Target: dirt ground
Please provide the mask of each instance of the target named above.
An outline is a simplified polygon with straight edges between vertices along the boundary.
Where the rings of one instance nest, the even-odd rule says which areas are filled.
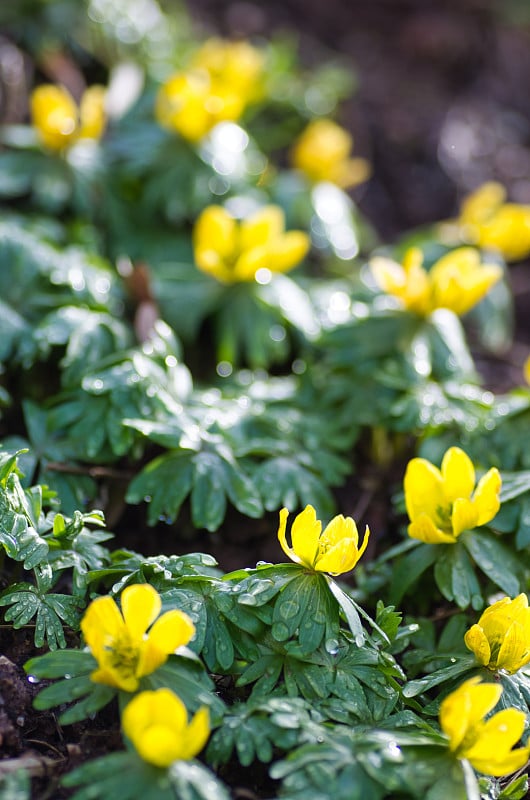
[[[356,153],[371,160],[374,177],[354,195],[361,209],[384,239],[390,241],[408,228],[447,218],[455,213],[460,197],[488,178],[502,181],[514,201],[530,202],[530,9],[526,13],[526,24],[514,24],[525,17],[526,2],[487,2],[483,0],[450,0],[444,3],[417,0],[271,0],[265,3],[193,0],[189,7],[198,23],[223,34],[257,36],[283,29],[294,31],[299,36],[301,58],[310,65],[337,52],[352,63],[359,83],[355,95],[343,108],[339,120],[355,134]],[[31,704],[38,687],[28,681],[21,666],[33,654],[32,630],[13,631],[9,625],[0,625],[0,776],[21,766],[34,776],[33,796],[39,800],[68,798],[57,786],[58,776],[82,761],[120,746],[111,708],[92,722],[61,728],[52,712],[34,712]],[[510,350],[494,359],[483,358],[486,381],[495,390],[514,383],[530,347],[530,266],[526,263],[509,268],[517,315],[515,343]],[[254,524],[250,540],[246,522],[234,520],[233,535],[222,542],[225,561],[244,566],[263,558],[263,535],[270,530],[270,521]],[[161,532],[149,531],[149,552],[160,552],[175,540]],[[218,542],[203,537],[187,549],[203,550],[222,556]],[[258,798],[250,783],[238,797]]]

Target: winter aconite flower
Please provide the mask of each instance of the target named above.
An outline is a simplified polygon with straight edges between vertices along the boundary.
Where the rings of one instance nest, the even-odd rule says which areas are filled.
[[[502,670],[509,673],[514,673],[530,661],[530,612],[527,595],[522,593],[512,600],[506,597],[494,603],[485,610],[478,621],[465,634],[465,644],[475,655],[478,662],[492,670]]]
[[[510,708],[500,711],[486,720],[484,718],[496,705],[503,691],[499,683],[481,683],[479,677],[473,677],[465,682],[457,689],[445,698],[440,707],[440,726],[449,739],[449,748],[458,759],[467,759],[476,770],[484,774],[498,777],[510,774],[524,766],[529,758],[529,747],[512,748],[521,738],[525,725],[525,715],[523,711]]]
[[[440,470],[424,458],[413,458],[407,466],[404,482],[406,508],[411,522],[408,528],[409,536],[427,543],[455,543],[462,532],[487,523],[495,516],[500,506],[499,496],[501,485],[501,478],[497,468],[491,468],[479,481],[475,489],[475,469],[468,455],[458,447],[451,447],[444,455]]]
[[[472,247],[462,247],[449,252],[441,258],[427,271],[422,267],[423,255],[419,249],[411,248],[405,254],[402,265],[386,257],[374,257],[370,262],[371,271],[377,283],[382,290],[396,297],[407,310],[422,316],[427,316],[438,308],[448,308],[458,315],[465,314],[485,296],[489,290],[502,276],[502,268],[495,264],[482,263],[480,253]]]
[[[248,104],[259,96],[263,69],[263,57],[260,51],[245,42],[233,43],[218,39],[210,39],[198,50],[188,68],[170,76],[158,91],[155,108],[155,116],[163,127],[176,132],[189,141],[198,142],[220,121],[235,121],[239,119]]]
[[[368,162],[361,158],[352,158],[353,138],[346,130],[331,120],[327,119],[320,119],[310,122],[295,143],[292,152],[292,160],[293,166],[301,171],[312,181],[327,181],[344,188],[352,187],[365,181],[369,177],[370,169]]]
[[[195,260],[198,268],[224,283],[230,283],[253,280],[260,269],[284,273],[296,266],[305,256],[309,248],[310,241],[308,235],[301,231],[285,231],[285,221],[283,212],[279,206],[270,205],[262,208],[246,219],[238,221],[221,206],[214,205],[206,208],[199,217],[193,230],[193,241]]]
[[[50,84],[38,86],[33,92],[30,100],[32,122],[43,145],[49,149],[58,152],[65,150],[81,139],[99,140],[103,132],[106,119],[104,106],[105,90],[100,86],[92,86],[85,91],[78,106],[74,99],[65,88]]]
[[[188,643],[195,633],[195,627],[187,615],[179,610],[170,610],[160,616],[161,600],[157,591],[148,584],[137,584],[125,588],[121,595],[121,613],[113,599],[109,597],[99,597],[89,605],[81,623],[81,629],[88,646],[99,667],[90,675],[93,681],[116,687],[131,693],[137,689],[141,678],[153,672],[164,663],[177,648]]]
[[[293,561],[317,572],[324,572],[334,575],[339,575],[353,569],[367,548],[370,532],[367,525],[362,545],[359,549],[359,536],[356,524],[352,518],[341,515],[335,516],[322,532],[322,522],[317,520],[315,510],[310,504],[296,517],[291,528],[292,548],[286,542],[286,524],[289,511],[285,508],[281,509],[278,539],[285,554]]]
[[[458,222],[462,236],[470,242],[481,247],[499,251],[507,261],[517,261],[527,257],[530,253],[530,205],[505,202],[506,198],[506,191],[502,185],[496,182],[486,182],[463,201]]]
[[[177,760],[189,760],[202,750],[208,738],[210,730],[208,709],[204,706],[198,710],[189,723],[186,708],[180,699],[168,688],[161,688],[155,691],[144,691],[135,696],[125,707],[122,717],[122,729],[144,761],[164,769]]]

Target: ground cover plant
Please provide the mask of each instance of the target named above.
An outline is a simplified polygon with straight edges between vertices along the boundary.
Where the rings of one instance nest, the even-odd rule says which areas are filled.
[[[330,56],[308,67],[293,38],[225,38],[193,25],[186,9],[175,4],[58,0],[7,9],[0,52],[7,97],[0,160],[0,794],[6,800],[35,798],[220,800],[233,798],[518,800],[528,795],[530,688],[530,461],[530,349],[518,348],[507,386],[486,369],[509,350],[516,322],[512,273],[530,256],[530,206],[513,198],[499,180],[485,180],[463,193],[452,215],[386,239],[353,198],[377,167],[356,153],[352,135],[336,120],[356,87],[352,64]]]

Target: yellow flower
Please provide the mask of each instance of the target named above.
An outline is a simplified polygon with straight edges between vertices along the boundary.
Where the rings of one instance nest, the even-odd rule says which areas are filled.
[[[175,761],[192,759],[204,746],[210,733],[208,708],[204,707],[200,708],[188,724],[186,706],[169,688],[161,688],[155,691],[144,691],[135,696],[124,709],[122,717],[123,731],[133,744],[142,759],[158,767],[165,768]]]
[[[492,670],[503,670],[509,673],[514,673],[530,661],[530,611],[527,595],[522,593],[512,600],[506,597],[494,603],[485,610],[477,623],[472,626],[466,633],[464,638],[466,646],[474,653],[478,662]]]
[[[500,506],[499,496],[501,485],[501,478],[497,468],[491,468],[479,481],[475,489],[475,469],[468,455],[458,447],[451,447],[444,455],[440,470],[424,458],[414,458],[408,464],[404,481],[404,489],[407,512],[411,521],[408,530],[409,536],[427,543],[455,543],[458,537],[464,530],[485,524],[494,518]]]
[[[214,91],[222,96],[229,94],[239,97],[244,105],[254,101],[260,97],[263,91],[262,80],[264,72],[264,56],[262,52],[245,41],[233,42],[213,37],[206,41],[195,54],[191,63],[192,68],[208,71]]]
[[[458,222],[465,238],[480,247],[494,249],[500,252],[507,261],[518,261],[530,255],[530,205],[506,203],[506,191],[501,184],[494,182],[487,182],[480,187],[463,201]]]
[[[140,679],[144,676],[152,673],[166,661],[168,656],[179,647],[188,643],[195,633],[195,627],[187,615],[179,610],[170,610],[159,616],[162,602],[157,591],[148,584],[137,584],[125,588],[121,596],[121,613],[112,597],[99,597],[89,605],[81,623],[81,629],[88,647],[98,663],[98,668],[90,675],[93,681],[116,687],[132,693],[138,688]]]
[[[283,211],[277,206],[265,206],[246,219],[239,222],[220,206],[213,205],[206,208],[196,222],[193,233],[193,241],[195,260],[198,268],[222,282],[229,283],[253,280],[258,270],[267,269],[273,272],[286,272],[298,264],[307,253],[310,241],[308,235],[301,231],[293,231],[285,232],[285,221]]]
[[[359,536],[356,524],[352,518],[341,515],[335,516],[322,532],[322,522],[317,520],[315,510],[310,504],[296,517],[291,528],[292,548],[286,542],[286,524],[289,511],[285,508],[281,509],[278,539],[285,554],[294,562],[316,571],[339,575],[353,569],[367,548],[370,532],[366,525],[363,543],[359,549]]]
[[[479,251],[471,247],[461,247],[448,253],[438,260],[428,272],[422,267],[423,255],[417,247],[407,250],[402,265],[386,257],[374,257],[369,263],[376,281],[382,290],[398,298],[406,309],[422,316],[428,315],[438,308],[448,308],[458,315],[463,315],[481,300],[502,275],[502,268],[495,264],[481,263]]]
[[[38,87],[33,91],[30,102],[32,122],[42,143],[52,151],[62,151],[82,138],[98,140],[102,135],[106,119],[104,107],[105,89],[100,86],[92,86],[84,92],[79,107],[66,89],[55,85],[46,84]]]
[[[245,42],[233,43],[211,38],[196,54],[188,70],[172,74],[158,92],[155,107],[155,116],[161,125],[178,133],[190,142],[198,142],[220,121],[235,121],[241,116],[247,105],[258,97],[261,76],[263,69],[263,58],[260,52]]]
[[[525,712],[511,708],[503,710],[484,720],[485,716],[495,707],[503,691],[499,683],[480,683],[480,678],[476,676],[463,683],[460,687],[445,698],[440,707],[440,724],[443,731],[449,738],[449,748],[458,759],[467,759],[476,770],[484,774],[499,777],[510,774],[523,767],[529,759],[529,747],[512,749],[521,737],[525,726]]]
[[[307,175],[311,181],[328,181],[344,188],[351,187],[363,182],[369,177],[370,167],[367,161],[361,158],[350,158],[353,142],[353,138],[347,131],[329,119],[321,119],[310,122],[295,143],[292,153],[292,162],[295,167]]]

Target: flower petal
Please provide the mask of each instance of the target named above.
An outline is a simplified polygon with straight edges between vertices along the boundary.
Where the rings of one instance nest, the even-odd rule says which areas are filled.
[[[453,505],[452,520],[453,533],[456,539],[464,530],[471,530],[477,526],[478,522],[478,511],[474,502],[464,498],[460,498],[455,501]]]
[[[98,669],[94,670],[90,675],[90,679],[94,682],[99,683],[118,688],[127,692],[132,692],[136,691],[139,685],[139,681],[136,676],[129,673],[125,674],[121,671],[117,669],[113,669],[108,662],[108,660],[104,660]]]
[[[217,205],[207,206],[198,218],[193,229],[193,242],[196,260],[200,268],[201,252],[214,250],[223,259],[227,259],[233,256],[237,248],[238,222],[222,207]]]
[[[495,468],[491,468],[479,481],[473,496],[473,502],[477,510],[478,516],[477,524],[481,525],[485,524],[493,519],[497,513],[500,507],[500,492],[502,481],[499,471]]]
[[[310,239],[308,235],[301,231],[293,230],[285,233],[272,243],[270,249],[270,264],[265,265],[272,271],[284,273],[295,267],[306,255],[310,246]]]
[[[431,518],[426,514],[422,514],[415,519],[408,527],[408,536],[430,544],[453,544],[457,541],[452,534],[444,532],[436,526]]]
[[[368,543],[370,532],[367,525],[363,543],[360,549],[357,548],[358,540],[357,530],[355,527],[355,537],[348,538],[344,538],[333,545],[325,552],[318,556],[314,567],[316,571],[328,573],[332,575],[339,575],[349,571],[354,568],[364,552]]]
[[[191,759],[202,750],[210,734],[209,712],[206,707],[201,707],[196,713],[190,722],[187,729],[186,734],[181,743],[181,751],[180,758],[185,759]]]
[[[291,537],[293,548],[299,558],[300,562],[313,569],[319,550],[319,539],[322,527],[321,522],[316,519],[316,511],[311,505],[307,505],[301,513],[296,516],[291,529]]]
[[[419,516],[424,514],[432,519],[436,519],[440,508],[445,506],[445,497],[442,476],[439,470],[430,462],[422,458],[414,458],[408,463],[404,479],[404,487],[406,508],[411,521],[414,522]]]
[[[530,661],[530,642],[522,625],[515,620],[507,629],[497,656],[497,669],[503,669],[510,673],[514,673],[524,665]]]
[[[257,246],[270,244],[270,242],[282,234],[285,229],[285,219],[283,211],[279,206],[273,205],[265,206],[246,219],[241,222],[240,231],[240,245],[241,251],[249,250]]]
[[[525,713],[512,707],[496,713],[481,726],[479,736],[475,743],[462,754],[478,769],[486,774],[498,775],[507,774],[518,768],[512,765],[519,762],[521,767],[528,759],[528,748],[521,748],[517,751],[510,750],[520,739],[525,727]]]
[[[474,676],[463,683],[443,700],[440,707],[440,724],[442,729],[449,737],[451,751],[457,751],[468,733],[472,732],[485,715],[495,707],[502,693],[502,688],[500,684],[488,683],[481,683],[480,676]],[[461,757],[466,757],[464,752]]]
[[[443,487],[446,498],[449,503],[453,503],[458,498],[470,498],[475,486],[475,470],[472,462],[468,455],[458,447],[451,447],[446,452],[443,458],[441,466],[441,472],[443,479]]]
[[[130,634],[133,640],[141,640],[148,628],[157,617],[161,609],[161,601],[160,596],[156,590],[151,585],[147,584],[136,584],[125,588],[121,595],[121,604],[126,627]]]
[[[279,513],[280,515],[280,522],[278,532],[278,539],[283,551],[290,559],[296,563],[301,564],[301,560],[294,550],[287,544],[286,533],[286,527],[288,515],[289,513],[287,508],[282,508]]]
[[[482,628],[479,624],[475,624],[464,634],[464,640],[467,648],[473,652],[479,664],[481,664],[485,666],[489,664],[491,656],[490,644]]]
[[[179,610],[170,610],[164,614],[155,622],[150,631],[147,640],[143,642],[137,671],[137,676],[144,676],[152,673],[167,660],[168,655],[174,653],[177,648],[188,643],[195,632],[195,627],[189,617]]]
[[[106,642],[119,636],[124,628],[124,620],[114,599],[108,596],[103,596],[92,601],[88,607],[81,622],[81,628],[85,641],[95,658],[99,661]]]
[[[166,612],[159,617],[154,624],[149,632],[149,640],[166,653],[172,653],[179,647],[188,644],[195,634],[195,626],[189,616],[185,613],[177,609],[173,609]]]

